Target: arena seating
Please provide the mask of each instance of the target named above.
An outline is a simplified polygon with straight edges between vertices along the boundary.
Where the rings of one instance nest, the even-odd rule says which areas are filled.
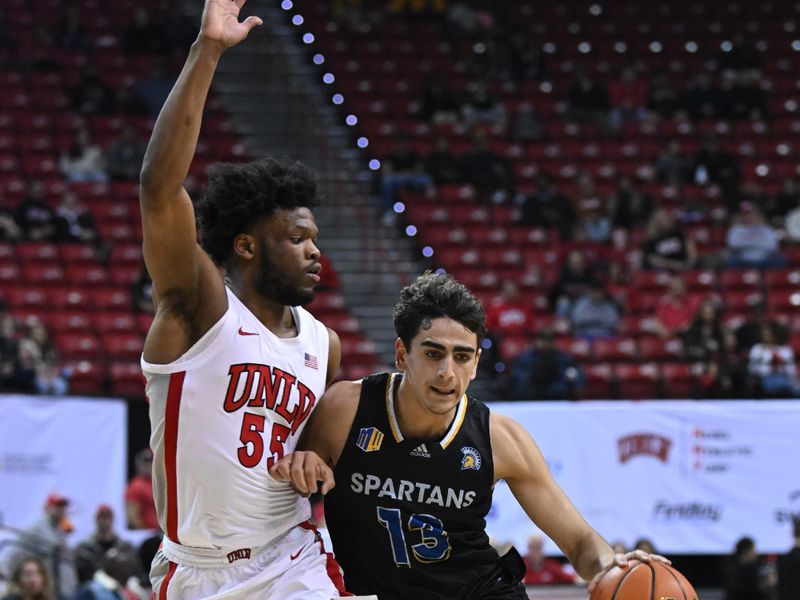
[[[147,140],[155,119],[121,113],[94,115],[87,120],[69,109],[69,93],[86,65],[95,65],[101,78],[115,90],[127,89],[146,78],[152,67],[165,59],[174,73],[182,62],[185,48],[166,58],[153,54],[127,54],[122,46],[123,29],[139,6],[146,5],[153,16],[163,15],[169,7],[159,2],[111,2],[100,7],[91,0],[79,1],[81,18],[90,46],[84,52],[45,47],[35,41],[40,27],[57,28],[67,7],[55,0],[4,0],[1,5],[5,30],[14,43],[0,47],[0,193],[4,207],[13,210],[23,198],[30,180],[43,181],[48,202],[55,208],[66,191],[72,190],[90,211],[99,234],[111,246],[107,260],[98,257],[96,249],[89,243],[58,244],[43,242],[0,243],[0,297],[8,304],[11,314],[23,322],[35,317],[44,321],[51,330],[65,367],[71,372],[70,389],[72,393],[142,396],[144,389],[138,359],[152,316],[135,312],[131,300],[131,287],[143,268],[137,182],[120,181],[104,183],[67,183],[58,169],[59,155],[68,148],[77,127],[88,123],[95,144],[105,148],[125,125],[132,125],[140,136]],[[333,273],[334,288],[320,293],[310,310],[337,330],[343,342],[343,377],[358,377],[373,370],[378,361],[373,344],[360,333],[357,321],[349,314]],[[207,107],[197,158],[191,172],[202,183],[206,168],[211,162],[245,160],[248,154],[233,132],[220,105],[212,96]]]

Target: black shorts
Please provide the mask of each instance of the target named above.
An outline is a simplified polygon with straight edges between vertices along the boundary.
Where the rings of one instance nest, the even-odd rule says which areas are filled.
[[[528,600],[528,596],[522,581],[526,571],[525,564],[516,549],[512,547],[506,554],[501,557],[497,564],[472,579],[459,591],[458,600]]]

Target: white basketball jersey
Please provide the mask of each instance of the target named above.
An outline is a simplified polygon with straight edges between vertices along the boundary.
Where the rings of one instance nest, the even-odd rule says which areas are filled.
[[[283,455],[294,451],[300,434],[325,387],[329,340],[325,326],[302,308],[292,308],[298,332],[296,338],[279,338],[266,328],[232,292],[227,289],[228,311],[184,356],[166,366],[141,361],[150,408],[154,495],[160,527],[171,540],[185,546],[222,549],[264,545],[310,517],[309,502],[296,494],[288,483],[276,482],[267,471]]]

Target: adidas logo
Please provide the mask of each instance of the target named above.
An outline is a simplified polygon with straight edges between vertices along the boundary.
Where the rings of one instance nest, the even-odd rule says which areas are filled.
[[[419,457],[430,458],[430,454],[425,444],[426,443],[422,443],[409,453],[411,456],[415,456]]]

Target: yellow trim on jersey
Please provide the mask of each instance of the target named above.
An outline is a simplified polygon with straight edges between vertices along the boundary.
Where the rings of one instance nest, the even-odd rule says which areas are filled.
[[[452,442],[460,429],[465,417],[468,401],[465,393],[460,400],[458,410],[450,429],[443,439],[439,443],[444,450]]]
[[[404,438],[400,430],[396,417],[394,408],[395,380],[397,373],[391,373],[388,378],[385,397],[386,401],[386,410],[391,430],[396,443],[403,442]]]

